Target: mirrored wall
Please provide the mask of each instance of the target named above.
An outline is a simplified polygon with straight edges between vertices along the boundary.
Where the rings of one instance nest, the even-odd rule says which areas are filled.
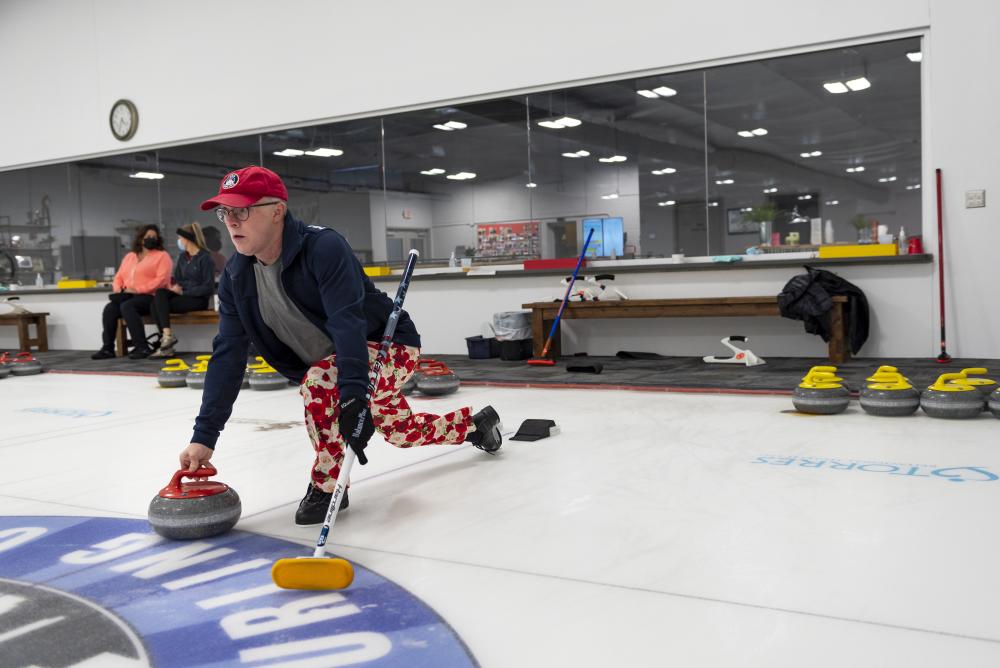
[[[710,256],[799,250],[821,242],[869,241],[873,224],[911,236],[921,233],[920,39],[913,38],[408,112],[0,173],[0,249],[18,269],[14,282],[51,284],[61,277],[104,279],[113,273],[139,225],[157,223],[171,249],[179,226],[192,222],[214,229],[215,244],[225,256],[234,252],[225,229],[198,204],[216,191],[220,177],[235,168],[259,163],[281,174],[290,190],[290,212],[305,222],[334,228],[344,234],[363,263],[399,263],[410,248],[420,249],[426,264],[519,262],[525,259],[577,256],[587,231],[596,231],[588,253],[601,257]]]

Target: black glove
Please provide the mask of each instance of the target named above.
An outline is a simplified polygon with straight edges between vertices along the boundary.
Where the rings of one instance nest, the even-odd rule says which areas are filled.
[[[364,453],[364,449],[374,432],[374,426],[367,401],[362,398],[348,397],[342,399],[339,405],[340,414],[338,422],[340,433],[344,440],[354,451],[359,462],[363,465],[368,461]]]

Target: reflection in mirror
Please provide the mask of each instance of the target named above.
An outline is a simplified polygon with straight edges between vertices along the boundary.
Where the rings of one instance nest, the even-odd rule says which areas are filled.
[[[0,248],[17,256],[19,283],[52,283],[62,276],[103,280],[118,265],[137,226],[160,223],[167,248],[175,248],[177,227],[193,222],[203,225],[221,257],[234,253],[226,228],[198,207],[230,170],[257,163],[279,172],[290,191],[290,213],[307,223],[333,227],[346,237],[363,263],[400,262],[411,247],[420,250],[425,264],[516,263],[528,258],[574,258],[581,250],[584,226],[600,228],[599,242],[587,250],[595,257],[656,257],[785,252],[811,248],[821,241],[864,242],[921,233],[920,61],[907,56],[920,51],[920,39],[910,38],[690,71],[661,74],[362,119],[309,126],[0,173]]]
[[[456,265],[472,259],[499,261],[536,256],[537,250],[526,237],[523,228],[530,227],[531,212],[525,156],[524,97],[518,97],[410,112],[385,118],[386,172],[386,233],[391,241],[389,261],[401,258],[411,248],[426,247],[428,262],[434,259]]]
[[[921,233],[920,65],[906,56],[920,49],[920,39],[913,38],[719,67],[707,71],[709,200],[718,203],[719,215],[711,215],[710,254],[744,253],[749,247],[764,253],[812,250],[822,242],[857,242],[859,232],[851,223],[858,220],[862,241],[872,241],[871,227],[882,225],[884,242],[903,229],[908,237]]]

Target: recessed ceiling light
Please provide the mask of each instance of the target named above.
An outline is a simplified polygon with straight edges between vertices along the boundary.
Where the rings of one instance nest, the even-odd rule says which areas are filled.
[[[762,192],[766,194],[772,193],[776,193],[779,189],[776,187],[773,187],[769,188],[764,188]]]
[[[456,130],[464,129],[468,127],[467,124],[460,122],[452,120],[445,123],[446,126],[452,128]]]
[[[610,194],[601,196],[602,199],[607,200],[616,199],[620,196],[616,193],[612,193]]]
[[[797,197],[798,200],[803,201],[807,201],[812,199],[812,195],[801,195]]]
[[[829,92],[833,94],[841,94],[849,92],[848,88],[843,82],[837,81],[832,82],[823,83],[823,87]]]
[[[809,152],[804,152],[800,153],[800,157],[804,158],[817,157],[822,156],[822,151],[817,150]]]
[[[763,128],[757,128],[751,131],[753,135],[759,136],[763,136],[768,134],[767,130]]]
[[[318,148],[310,151],[305,151],[306,156],[307,155],[318,157],[334,157],[343,155],[343,150],[331,148]]]
[[[599,158],[599,161],[603,163],[612,163],[623,162],[627,160],[627,156],[617,155],[607,157]]]
[[[845,172],[852,173],[861,172],[865,171],[865,167],[863,166],[855,166],[857,167],[852,167],[846,168]]]
[[[538,125],[552,129],[564,129],[581,125],[582,121],[572,117],[564,116],[563,117],[541,121],[538,122]]]
[[[662,207],[667,206],[672,206],[676,204],[676,201],[672,200],[668,200],[666,201],[662,201],[657,203],[657,205]]]
[[[446,170],[438,168],[433,168],[428,170],[424,170],[419,173],[430,176],[437,175],[445,173]]]
[[[447,178],[453,180],[466,180],[476,178],[477,175],[475,173],[463,172],[459,172],[459,173],[447,175],[446,179]]]
[[[893,176],[889,177],[882,177],[877,180],[881,183],[893,182],[897,180],[897,176]]]
[[[274,152],[274,156],[275,155],[286,157],[295,157],[303,155],[305,152],[301,150],[296,149],[286,148],[285,150],[279,151]]]
[[[563,157],[571,158],[575,159],[587,157],[591,154],[585,150],[578,150],[580,151],[562,153]]]
[[[665,86],[661,86],[656,88],[651,91],[662,97],[670,97],[676,95],[677,91],[669,87]]]
[[[754,137],[754,134],[750,131],[744,130],[742,130],[737,132],[740,137],[750,138]]]
[[[715,183],[717,185],[726,185],[733,184],[735,180],[731,179],[724,179],[720,180],[716,180]]]
[[[537,186],[537,184],[532,182],[528,182],[530,183],[525,184],[525,187],[530,188],[536,188]]]
[[[915,185],[910,185],[906,186],[907,191],[908,190],[918,190],[922,187],[921,186],[920,184],[913,184]]]
[[[753,211],[753,208],[751,207],[745,207],[740,209],[741,212],[748,213]]]
[[[164,174],[155,172],[138,171],[129,175],[130,178],[134,178],[154,180],[164,179]]]
[[[847,81],[846,85],[850,90],[855,92],[867,89],[871,87],[871,82],[864,77],[860,77],[855,79]]]
[[[915,52],[908,52],[905,56],[912,62],[922,62],[922,52],[917,51]]]
[[[712,202],[708,202],[707,206],[712,207],[718,207],[720,203],[713,201]]]
[[[657,175],[661,175],[677,173],[675,168],[667,167],[659,170],[652,170],[650,174]]]
[[[655,93],[653,91],[644,89],[640,89],[635,92],[640,95],[647,98],[658,98],[659,96]]]
[[[839,204],[839,200],[830,200],[825,202],[825,205],[834,206]]]

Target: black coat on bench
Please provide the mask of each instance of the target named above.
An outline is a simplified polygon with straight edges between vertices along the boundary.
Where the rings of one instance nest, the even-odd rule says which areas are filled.
[[[831,272],[806,266],[807,274],[796,275],[785,286],[777,297],[780,312],[783,317],[804,321],[806,332],[820,335],[825,343],[831,339],[829,315],[833,305],[831,296],[842,295],[849,297],[844,314],[847,324],[847,337],[852,353],[857,353],[869,336],[869,309],[867,300],[862,290],[846,280]]]

